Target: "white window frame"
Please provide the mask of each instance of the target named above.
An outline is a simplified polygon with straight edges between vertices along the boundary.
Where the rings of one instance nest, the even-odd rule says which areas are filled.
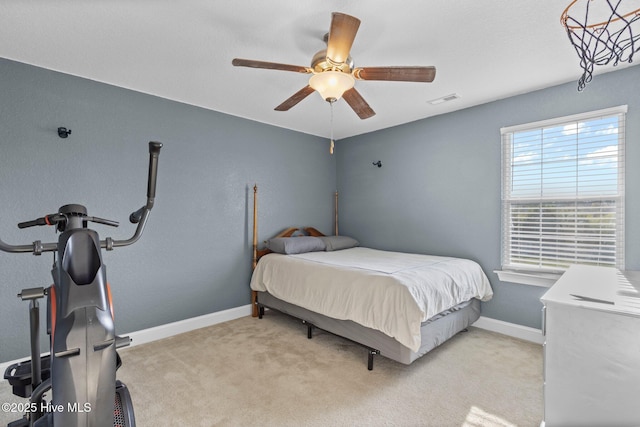
[[[552,197],[551,199],[540,196],[520,199],[511,195],[512,172],[511,168],[512,162],[513,135],[517,133],[567,125],[573,125],[577,123],[596,120],[605,117],[618,116],[618,141],[617,149],[618,157],[617,170],[618,174],[617,181],[618,186],[616,195],[599,196],[603,199],[615,199],[616,213],[616,229],[615,240],[616,244],[615,267],[624,270],[624,182],[625,118],[627,110],[627,105],[616,107],[531,123],[501,128],[502,162],[502,225],[501,229],[502,255],[502,269],[495,271],[502,281],[541,286],[551,286],[559,278],[566,268],[560,267],[536,266],[511,263],[511,216],[512,203],[515,205],[523,200],[542,203],[550,201],[555,203],[577,201],[582,198],[577,193],[574,200],[565,196],[560,198]],[[581,143],[576,142],[576,148]]]

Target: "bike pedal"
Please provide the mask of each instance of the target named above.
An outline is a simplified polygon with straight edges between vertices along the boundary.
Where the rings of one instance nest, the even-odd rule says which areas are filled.
[[[31,360],[26,360],[9,366],[5,371],[4,378],[9,382],[12,387],[12,393],[17,396],[25,398],[30,397],[33,390],[32,383]],[[50,355],[46,355],[41,358],[41,380],[44,381],[50,377]]]
[[[116,348],[120,348],[124,347],[129,346],[132,341],[132,339],[128,336],[116,336],[115,340],[116,344]]]

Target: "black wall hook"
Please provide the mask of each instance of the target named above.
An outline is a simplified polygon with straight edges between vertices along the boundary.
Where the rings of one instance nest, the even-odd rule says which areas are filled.
[[[377,167],[380,168],[382,167],[382,163],[380,160],[376,162],[371,163],[375,166],[379,166]]]
[[[58,136],[61,138],[66,138],[72,133],[71,129],[68,129],[64,127],[58,127]]]

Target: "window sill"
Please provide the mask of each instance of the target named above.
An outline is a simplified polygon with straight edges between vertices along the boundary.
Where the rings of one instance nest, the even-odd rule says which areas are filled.
[[[494,271],[498,276],[500,281],[544,287],[550,287],[561,277],[561,273],[524,272],[501,270],[496,270]]]

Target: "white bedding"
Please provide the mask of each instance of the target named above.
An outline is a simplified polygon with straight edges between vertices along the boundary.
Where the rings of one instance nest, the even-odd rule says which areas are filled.
[[[258,291],[267,291],[277,298],[327,316],[342,320],[350,320],[385,333],[415,352],[420,348],[420,324],[431,317],[462,302],[475,298],[485,301],[489,300],[493,294],[488,278],[477,263],[464,259],[383,251],[367,248],[358,247],[332,252],[315,252],[293,255],[267,254],[260,259],[251,279],[251,289]]]

